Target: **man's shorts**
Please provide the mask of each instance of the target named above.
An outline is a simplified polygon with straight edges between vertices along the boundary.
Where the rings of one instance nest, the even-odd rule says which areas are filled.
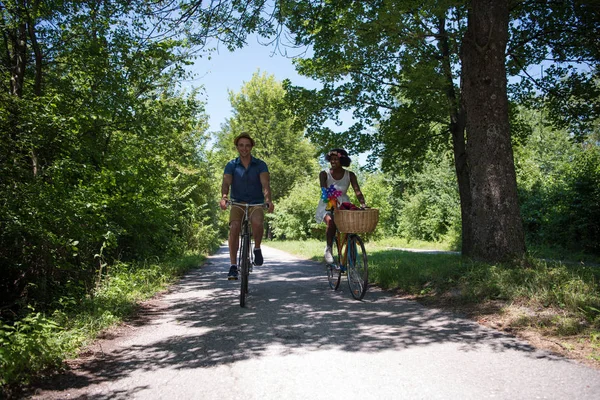
[[[244,207],[232,205],[230,209],[230,213],[229,220],[230,223],[234,221],[240,221],[243,219],[244,211]],[[264,208],[261,206],[254,206],[249,208],[248,216],[250,220],[259,216],[264,221]]]

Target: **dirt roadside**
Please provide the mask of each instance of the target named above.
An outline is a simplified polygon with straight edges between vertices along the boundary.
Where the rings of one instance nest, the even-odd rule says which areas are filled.
[[[401,297],[414,300],[428,307],[435,307],[461,314],[481,325],[513,335],[526,341],[536,348],[549,351],[577,361],[590,367],[600,370],[600,342],[592,343],[590,335],[559,336],[546,329],[524,322],[526,317],[537,316],[541,320],[549,320],[560,315],[560,311],[547,308],[536,310],[526,306],[502,301],[490,301],[479,304],[460,304],[447,297],[432,298],[434,297],[401,296]]]
[[[552,352],[577,361],[583,364],[600,370],[600,337],[596,338],[595,344],[589,335],[560,336],[545,328],[533,326],[525,320],[550,320],[554,317],[560,317],[561,311],[557,309],[547,308],[533,309],[525,305],[500,301],[489,301],[479,304],[461,304],[455,300],[451,294],[423,297],[396,293],[400,297],[417,301],[426,306],[439,308],[459,313],[484,326],[511,334],[530,343],[534,347]],[[438,254],[459,254],[458,252],[450,251],[426,250],[389,247],[393,249],[414,252]],[[600,267],[598,264],[588,264],[593,266]]]

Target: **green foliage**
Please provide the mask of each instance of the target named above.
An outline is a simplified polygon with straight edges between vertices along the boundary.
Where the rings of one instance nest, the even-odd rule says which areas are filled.
[[[60,368],[65,359],[75,355],[82,345],[95,338],[100,331],[117,323],[132,314],[138,304],[162,290],[189,269],[197,267],[204,259],[196,255],[187,255],[172,261],[160,263],[118,263],[111,265],[98,288],[85,297],[80,298],[72,291],[54,302],[54,311],[50,313],[42,313],[29,309],[27,315],[11,324],[3,323],[0,327],[0,387],[7,392],[18,385],[28,383],[32,377],[47,371],[51,372]]]
[[[233,110],[233,115],[218,133],[214,147],[214,165],[221,165],[217,178],[220,182],[222,175],[222,171],[226,163],[237,156],[233,142],[234,138],[243,131],[249,132],[256,144],[253,150],[253,155],[264,160],[269,168],[271,179],[272,198],[274,202],[288,195],[295,183],[307,176],[315,176],[317,172],[317,163],[315,157],[315,149],[303,136],[302,130],[293,126],[294,119],[284,105],[285,92],[280,82],[276,81],[273,75],[261,74],[259,71],[253,74],[252,79],[243,86],[239,92],[230,92],[229,95]]]
[[[460,209],[455,174],[452,167],[451,154],[447,152],[441,157],[429,151],[426,161],[421,170],[402,180],[402,191],[397,194],[399,214],[398,219],[398,234],[408,239],[414,239],[428,241],[449,241],[454,243],[454,247],[458,247],[460,240]]]
[[[191,250],[203,254],[219,243],[211,166],[205,154],[207,118],[197,92],[179,93],[174,87],[183,74],[186,50],[183,42],[158,36],[148,39],[146,29],[152,24],[144,2],[59,2],[26,9],[29,27],[22,88],[15,90],[11,60],[20,49],[12,39],[25,15],[15,8],[0,7],[3,25],[0,83],[4,89],[0,93],[0,319],[0,384],[9,386],[29,381],[29,376],[59,367],[63,359],[104,328],[126,316],[140,302],[171,281],[181,268],[164,263],[148,265],[144,260],[163,260]],[[35,65],[34,51],[40,51],[44,63]]]
[[[572,141],[570,135],[565,132],[548,128],[538,128],[530,137],[527,142],[516,150],[517,170],[523,219],[528,241],[539,246],[555,246],[573,251],[582,251],[594,254],[600,254],[600,157],[600,148],[595,144],[579,144]]]
[[[32,25],[26,37],[26,51],[42,53],[44,63],[35,65],[35,57],[25,57],[22,90],[4,90],[0,95],[0,256],[0,296],[4,310],[11,310],[18,315],[25,305],[32,304],[42,311],[67,292],[82,296],[93,288],[109,266],[119,260],[141,260],[152,257],[164,258],[180,254],[185,250],[206,251],[218,243],[218,233],[215,228],[216,210],[210,188],[213,184],[208,161],[204,153],[207,118],[197,92],[181,93],[175,90],[176,81],[185,75],[182,68],[186,63],[186,43],[157,35],[149,40],[146,30],[154,17],[145,3],[115,1],[98,3],[60,2],[55,7],[21,10],[11,7],[1,9],[3,20],[11,22],[2,26],[3,72],[0,78],[5,88],[12,86],[10,60],[20,49],[12,39],[22,23]],[[27,21],[21,11],[27,11]]]
[[[599,76],[600,48],[594,40],[599,23],[599,6],[597,2],[581,1],[551,3],[525,2],[516,3],[512,10],[513,18],[520,22],[509,26],[512,40],[508,48],[508,70],[511,75],[523,70],[525,66],[542,64],[539,76],[528,74],[512,89],[519,104],[546,111],[546,118],[550,119],[555,127],[569,130],[576,140],[582,141],[593,132],[593,128],[600,116]]]
[[[302,2],[304,6],[287,9],[285,24],[294,35],[295,44],[310,45],[313,56],[295,60],[299,74],[322,81],[322,89],[309,90],[286,83],[288,96],[300,121],[307,126],[307,133],[315,142],[326,148],[333,143],[353,148],[360,152],[368,150],[381,157],[384,171],[396,171],[412,167],[414,160],[421,158],[430,146],[447,145],[449,129],[438,127],[450,123],[448,112],[457,107],[456,100],[449,98],[449,91],[458,91],[452,78],[458,76],[458,50],[465,25],[463,4],[454,2],[434,2],[426,1],[419,4],[419,12],[415,12],[411,2],[385,2],[378,4],[367,2],[332,2],[320,4]],[[355,124],[336,134],[324,125],[327,119],[339,120],[341,109],[352,112]]]
[[[376,230],[367,236],[371,238],[379,238],[383,236],[388,236],[393,234],[394,223],[399,213],[392,199],[392,189],[391,180],[381,173],[376,173],[358,172],[357,177],[368,207],[379,209],[379,221]]]
[[[275,238],[295,240],[304,240],[310,237],[317,237],[324,236],[324,225],[318,224],[315,219],[316,208],[321,195],[317,178],[313,177],[308,177],[296,183],[289,194],[278,202],[276,210],[271,220],[271,224]]]
[[[37,312],[29,315],[11,325],[1,324],[0,329],[0,369],[2,373],[0,377],[0,387],[18,382],[28,382],[32,374],[59,367],[64,359],[65,355],[72,354],[75,349],[72,342],[64,341],[64,331],[56,321]]]

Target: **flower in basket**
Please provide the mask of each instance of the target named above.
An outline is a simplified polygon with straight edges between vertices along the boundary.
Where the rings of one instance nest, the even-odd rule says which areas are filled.
[[[360,210],[360,208],[350,202],[343,202],[339,207],[340,210]]]
[[[321,193],[321,198],[323,202],[327,203],[326,209],[334,209],[337,205],[337,198],[341,196],[342,192],[341,191],[336,189],[334,185],[332,185],[328,188],[321,188],[322,194]]]

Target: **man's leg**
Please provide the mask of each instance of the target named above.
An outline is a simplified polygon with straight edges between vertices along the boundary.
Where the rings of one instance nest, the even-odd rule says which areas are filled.
[[[232,207],[230,211],[230,215],[229,224],[230,228],[228,244],[229,245],[230,263],[231,265],[229,269],[228,278],[230,280],[237,280],[238,276],[237,267],[237,255],[239,247],[239,236],[241,228],[241,219],[243,215],[237,207]]]
[[[231,221],[230,224],[229,242],[228,240],[229,247],[230,259],[231,265],[236,265],[237,261],[237,254],[239,247],[239,237],[241,226],[240,221]]]
[[[254,261],[255,265],[260,266],[263,264],[263,259],[262,252],[260,248],[264,232],[264,212],[262,208],[256,208],[251,215],[251,220],[252,228],[254,243]]]

